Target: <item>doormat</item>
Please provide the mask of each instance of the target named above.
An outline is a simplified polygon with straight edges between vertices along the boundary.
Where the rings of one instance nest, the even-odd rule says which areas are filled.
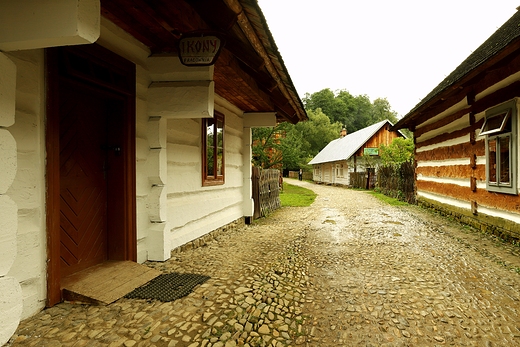
[[[165,302],[173,301],[186,296],[191,293],[196,286],[204,283],[210,278],[209,276],[193,274],[170,273],[160,275],[152,280],[148,283],[142,286],[137,288],[125,296],[126,298],[135,299],[153,299]]]

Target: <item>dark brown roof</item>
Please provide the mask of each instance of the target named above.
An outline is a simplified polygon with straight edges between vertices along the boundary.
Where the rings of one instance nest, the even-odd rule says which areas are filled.
[[[259,6],[257,0],[155,0],[151,1],[141,0],[101,0],[102,15],[122,28],[151,49],[151,54],[177,54],[177,42],[184,33],[200,30],[217,31],[224,34],[226,41],[224,48],[215,64],[214,74],[215,92],[230,101],[245,112],[276,112],[280,121],[286,120],[294,123],[307,119],[307,115],[286,68]]]
[[[486,62],[491,59],[513,42],[518,40],[520,36],[520,11],[518,11],[504,24],[480,46],[434,89],[423,99],[403,118],[393,127],[398,129],[408,127],[413,125],[413,117],[438,98],[441,98],[445,92],[449,92],[452,87],[466,77],[470,73],[482,66]]]

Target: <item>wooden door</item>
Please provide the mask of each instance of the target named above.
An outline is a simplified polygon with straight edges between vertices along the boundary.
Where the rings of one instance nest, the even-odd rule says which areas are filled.
[[[107,190],[108,186],[107,173],[109,165],[107,151],[108,146],[107,113],[107,97],[101,93],[77,86],[63,84],[60,93],[61,97],[60,118],[60,243],[61,275],[65,276],[102,262],[108,259],[107,236]]]
[[[46,135],[48,260],[47,273],[48,289],[47,305],[51,306],[61,301],[61,278],[107,260],[137,260],[137,251],[135,203],[135,65],[98,45],[85,45],[76,47],[66,47],[47,50],[48,79]]]

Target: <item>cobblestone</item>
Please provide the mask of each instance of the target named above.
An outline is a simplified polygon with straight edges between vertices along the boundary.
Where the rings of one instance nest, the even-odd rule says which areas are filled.
[[[362,192],[335,187],[312,185],[306,182],[290,181],[311,188],[319,194],[315,203],[309,208],[284,208],[250,225],[227,231],[176,253],[168,262],[147,264],[164,272],[198,273],[212,277],[186,297],[167,303],[151,300],[121,299],[108,306],[93,306],[62,303],[23,321],[7,346],[61,346],[66,347],[97,346],[154,347],[316,346],[520,346],[520,276],[512,270],[520,267],[516,249],[495,244],[479,235],[414,207],[391,207]]]

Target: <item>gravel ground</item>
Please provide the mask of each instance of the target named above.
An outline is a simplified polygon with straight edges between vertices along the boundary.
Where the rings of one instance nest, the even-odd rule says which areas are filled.
[[[196,273],[212,277],[185,298],[166,303],[150,300],[121,299],[107,306],[60,304],[21,323],[8,346],[166,346],[170,347],[303,346],[520,346],[520,276],[515,270],[520,268],[519,247],[507,245],[413,206],[392,207],[364,192],[291,180],[286,181],[315,190],[318,196],[312,207],[283,208],[249,226],[228,232],[206,246],[178,253],[167,262],[147,264],[164,272]]]

